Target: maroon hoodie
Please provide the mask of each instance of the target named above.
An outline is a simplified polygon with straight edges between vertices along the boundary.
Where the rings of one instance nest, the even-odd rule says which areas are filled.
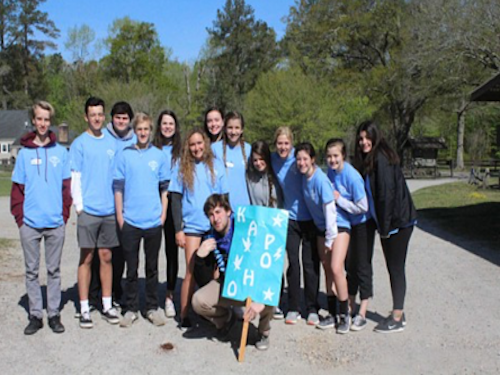
[[[25,187],[24,184],[13,183],[11,191],[11,211],[19,228],[23,225],[24,212],[23,211],[25,193],[24,192]],[[30,148],[38,148],[44,150],[46,153],[46,148],[55,146],[56,141],[56,136],[53,132],[49,131],[49,143],[44,146],[40,146],[34,143],[36,136],[36,132],[30,132],[23,135],[20,142],[23,147]],[[70,215],[70,210],[72,202],[71,193],[71,178],[63,180],[62,194],[63,200],[63,213],[62,211],[64,222],[66,223]],[[46,171],[39,171],[39,173],[46,173]]]

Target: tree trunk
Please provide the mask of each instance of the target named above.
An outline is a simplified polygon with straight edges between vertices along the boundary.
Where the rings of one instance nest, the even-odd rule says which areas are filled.
[[[457,112],[457,140],[456,163],[456,170],[464,170],[464,142],[465,124],[466,110],[469,104],[463,97],[460,107]]]

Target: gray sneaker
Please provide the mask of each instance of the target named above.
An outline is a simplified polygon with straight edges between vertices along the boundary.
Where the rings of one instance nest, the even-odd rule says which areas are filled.
[[[286,316],[285,320],[285,324],[295,325],[301,318],[301,316],[299,312],[295,311],[289,311]]]
[[[263,351],[268,349],[270,344],[270,340],[268,335],[260,335],[260,337],[258,341],[257,341],[255,345],[256,349]]]
[[[364,329],[365,328],[366,328],[367,323],[366,319],[362,316],[358,314],[356,314],[352,320],[352,325],[351,323],[350,330],[353,331],[359,331]]]
[[[308,314],[307,321],[306,320],[307,325],[313,326],[317,326],[320,322],[319,317],[317,313],[316,313],[313,312]]]
[[[158,309],[154,310],[149,310],[146,315],[147,319],[154,325],[157,326],[161,326],[166,324],[166,318],[164,313],[162,313],[161,309]]]
[[[345,334],[349,332],[351,323],[351,318],[349,314],[343,315],[345,314],[340,314],[339,322],[337,328],[336,332],[340,334]]]
[[[127,311],[120,321],[120,327],[128,328],[129,327],[138,319],[138,317],[137,313],[131,311]]]
[[[333,316],[329,314],[329,315],[322,319],[316,327],[317,328],[323,330],[325,330],[335,328],[335,319]]]

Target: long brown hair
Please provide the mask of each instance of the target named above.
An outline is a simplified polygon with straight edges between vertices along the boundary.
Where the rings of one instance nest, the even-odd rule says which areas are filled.
[[[167,109],[161,112],[158,117],[157,121],[157,125],[155,133],[153,140],[153,145],[160,149],[164,146],[168,145],[172,145],[172,167],[176,161],[180,159],[181,154],[182,142],[180,131],[180,127],[179,122],[177,117],[173,111]],[[169,139],[164,136],[161,131],[161,124],[162,120],[165,115],[171,116],[174,120],[175,124],[175,132],[173,136]]]
[[[372,121],[365,121],[359,125],[356,135],[355,146],[355,152],[354,165],[359,172],[364,176],[373,172],[375,160],[380,152],[386,157],[390,164],[395,165],[399,164],[399,158],[395,151],[390,147],[376,123]],[[366,131],[366,137],[372,141],[372,147],[371,151],[367,153],[363,153],[360,144],[360,135],[362,131]]]
[[[253,158],[253,152],[263,158],[266,164],[266,171],[263,173],[267,174],[268,179],[269,191],[269,196],[268,207],[272,207],[277,206],[276,201],[272,196],[272,188],[274,185],[277,197],[278,195],[278,189],[280,189],[271,163],[271,154],[270,149],[268,144],[264,141],[259,140],[253,143],[251,147],[251,158]],[[248,172],[252,173],[261,173],[256,170],[253,164],[253,160],[252,159],[247,168]]]
[[[212,184],[215,184],[214,157],[210,144],[210,140],[201,128],[195,128],[187,133],[183,143],[180,166],[180,174],[179,178],[181,178],[183,185],[191,191],[193,192],[195,175],[195,166],[196,162],[189,149],[189,141],[193,135],[198,134],[203,138],[204,145],[205,147],[202,162],[206,164],[210,172]]]
[[[223,144],[222,143],[223,151],[223,160],[225,166],[226,164],[226,160],[227,134],[227,126],[230,120],[240,120],[242,131],[243,131],[245,125],[243,115],[235,111],[229,113],[225,116],[224,123],[224,135],[222,140]],[[242,133],[239,140],[241,150],[244,163],[245,163],[245,170],[247,166],[247,157],[245,147],[245,143],[243,133]]]

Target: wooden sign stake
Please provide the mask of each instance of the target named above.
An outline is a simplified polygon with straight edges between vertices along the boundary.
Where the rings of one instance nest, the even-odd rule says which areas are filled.
[[[239,362],[243,362],[245,357],[245,353],[247,341],[249,325],[249,321],[244,321],[242,330],[238,360]],[[252,301],[250,297],[247,297],[246,302],[245,308],[247,309],[251,306]]]

